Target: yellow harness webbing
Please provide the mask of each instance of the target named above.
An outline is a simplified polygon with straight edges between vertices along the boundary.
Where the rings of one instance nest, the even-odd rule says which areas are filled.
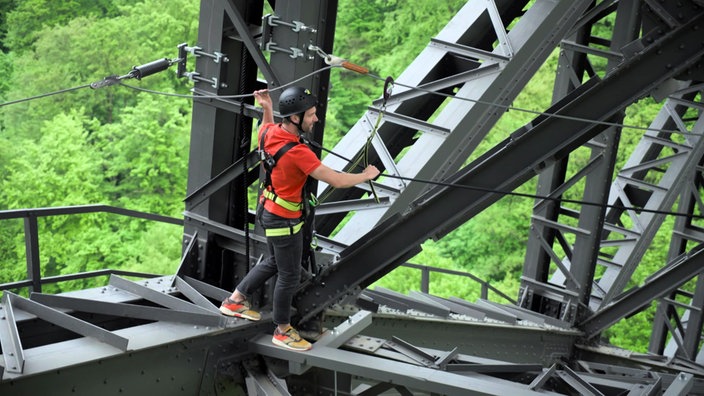
[[[265,198],[271,200],[276,204],[290,211],[298,211],[302,209],[302,202],[297,202],[299,203],[288,201],[280,197],[273,192],[269,190],[264,190],[262,194]]]
[[[269,229],[265,229],[265,235],[268,237],[282,236],[286,236],[293,235],[299,232],[303,226],[304,222],[303,221],[293,226],[286,227]]]

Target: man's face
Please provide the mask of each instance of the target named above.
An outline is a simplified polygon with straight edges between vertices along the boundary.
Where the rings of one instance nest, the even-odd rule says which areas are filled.
[[[300,125],[303,132],[307,133],[311,133],[313,129],[314,125],[318,120],[316,113],[318,108],[312,107],[306,111],[303,116],[303,119]]]

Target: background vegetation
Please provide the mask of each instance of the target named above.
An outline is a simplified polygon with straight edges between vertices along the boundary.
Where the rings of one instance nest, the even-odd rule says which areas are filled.
[[[146,93],[116,86],[104,89],[81,89],[0,107],[0,210],[92,204],[104,204],[181,218],[186,187],[191,104],[187,99]],[[178,43],[197,43],[198,0],[0,0],[0,104],[100,81],[106,76],[125,73],[134,66],[165,57],[174,58]],[[93,214],[79,216],[40,218],[40,256],[45,276],[114,268],[164,274],[174,273],[180,258],[182,229],[176,226],[126,219],[116,215]],[[462,0],[438,2],[422,0],[340,0],[335,54],[370,68],[378,75],[397,76],[466,1]],[[509,196],[439,242],[427,242],[416,263],[470,272],[512,297],[517,295],[533,201]],[[352,73],[333,72],[325,145],[331,145],[356,122],[371,101],[381,95],[381,83]],[[22,221],[0,221],[0,284],[26,278]],[[556,60],[553,56],[513,105],[529,109],[545,109],[550,101]],[[432,275],[431,293],[476,300],[480,289],[450,277]],[[638,332],[649,331],[647,313],[634,318],[638,325],[615,330],[611,338],[626,347],[643,351],[648,339]],[[141,87],[167,92],[188,93],[189,82],[165,71],[140,82]],[[420,272],[400,267],[377,284],[402,292],[419,288]],[[489,148],[532,117],[528,114],[508,113],[479,151]],[[50,293],[88,284],[59,284]],[[535,190],[530,182],[522,188],[529,193]]]

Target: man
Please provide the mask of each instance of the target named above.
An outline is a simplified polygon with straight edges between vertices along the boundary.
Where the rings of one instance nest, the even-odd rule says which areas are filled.
[[[301,261],[303,250],[302,220],[303,188],[309,175],[336,188],[346,188],[372,180],[379,175],[379,170],[373,165],[366,167],[363,172],[354,174],[338,172],[324,165],[306,144],[298,144],[302,134],[310,133],[318,119],[316,115],[317,98],[301,87],[289,87],[281,95],[279,101],[279,112],[283,120],[281,124],[274,124],[272,100],[267,90],[255,91],[254,96],[263,109],[263,117],[259,132],[259,147],[272,157],[278,157],[270,172],[270,182],[260,197],[258,219],[265,230],[270,256],[254,267],[237,286],[231,296],[222,302],[220,310],[225,315],[254,320],[260,320],[260,314],[252,308],[249,299],[254,291],[273,275],[278,275],[273,295],[273,321],[276,325],[272,340],[274,344],[290,349],[304,351],[312,347],[290,324],[292,298],[300,282]],[[286,147],[284,154],[278,152]]]

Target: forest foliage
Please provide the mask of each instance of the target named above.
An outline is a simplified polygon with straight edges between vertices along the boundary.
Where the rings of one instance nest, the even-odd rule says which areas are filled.
[[[0,107],[0,210],[101,204],[181,218],[186,188],[192,102],[184,98],[152,94],[119,86],[102,89],[77,89],[42,98],[43,94],[81,86],[129,71],[133,66],[162,58],[173,58],[179,43],[197,43],[199,0],[0,0],[0,74],[0,104],[34,96],[38,98]],[[182,229],[177,226],[97,213],[77,216],[58,216],[39,219],[42,274],[48,276],[111,268],[162,274],[173,274],[180,260]],[[380,75],[397,76],[466,1],[435,2],[423,0],[340,0],[334,54],[365,66]],[[415,263],[470,272],[512,297],[517,296],[533,200],[508,196],[442,240],[425,244]],[[381,83],[357,74],[332,72],[325,142],[334,142],[357,121],[371,101],[381,95]],[[22,221],[0,221],[0,284],[26,278],[24,231]],[[556,61],[553,56],[513,105],[530,109],[545,109],[549,104]],[[472,300],[479,298],[480,288],[447,276],[433,275],[430,293],[456,296]],[[156,74],[138,83],[148,90],[188,94],[189,82],[169,72]],[[377,284],[402,292],[419,288],[420,272],[400,267]],[[487,149],[529,120],[533,115],[510,113],[504,118],[481,149]],[[626,347],[643,348],[637,329],[618,330],[612,338],[622,340]],[[53,292],[87,285],[74,283],[54,285]],[[533,181],[522,188],[529,193],[534,189]]]

